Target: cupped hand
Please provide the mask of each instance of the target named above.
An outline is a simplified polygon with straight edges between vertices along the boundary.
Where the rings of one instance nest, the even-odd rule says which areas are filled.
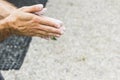
[[[9,27],[6,27],[10,30],[11,34],[21,35],[26,36],[33,36],[44,37],[48,37],[52,36],[59,37],[63,34],[64,28],[62,27],[63,25],[61,21],[48,17],[41,15],[37,16],[39,15],[33,14],[34,13],[39,12],[45,9],[43,7],[42,5],[35,5],[33,6],[29,6],[23,7],[19,9],[15,10],[12,12],[10,14],[7,18],[5,18],[6,23],[7,21],[7,26]]]

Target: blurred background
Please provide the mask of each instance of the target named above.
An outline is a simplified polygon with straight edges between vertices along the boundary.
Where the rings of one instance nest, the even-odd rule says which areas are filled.
[[[66,27],[66,31],[64,35],[56,41],[50,40],[46,40],[39,38],[34,37],[30,46],[27,56],[21,69],[22,70],[16,71],[7,71],[2,72],[6,79],[7,80],[11,80],[9,79],[16,80],[120,80],[120,0],[49,0],[48,4],[47,5],[48,11],[46,15],[55,18],[59,19],[63,21]]]

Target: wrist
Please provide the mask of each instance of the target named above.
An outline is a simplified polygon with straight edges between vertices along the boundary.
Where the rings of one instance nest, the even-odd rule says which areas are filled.
[[[2,41],[11,35],[11,33],[8,26],[6,21],[4,20],[0,20],[0,41]]]
[[[0,19],[0,30],[8,29],[8,25],[6,19],[2,19],[1,21]]]

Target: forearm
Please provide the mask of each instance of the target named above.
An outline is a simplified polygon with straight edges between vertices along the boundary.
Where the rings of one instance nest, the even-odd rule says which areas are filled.
[[[16,9],[16,7],[10,3],[5,0],[0,0],[0,19],[2,19],[8,16],[10,13],[11,12],[15,9]]]
[[[9,36],[10,36],[9,28],[8,30],[7,27],[7,23],[4,18],[6,18],[12,11],[16,9],[17,8],[13,5],[9,3],[5,0],[0,0],[0,43],[2,41]]]
[[[6,19],[2,19],[1,21],[0,19],[0,42],[7,38],[9,35],[10,37],[10,32],[8,28],[7,23],[5,20]]]

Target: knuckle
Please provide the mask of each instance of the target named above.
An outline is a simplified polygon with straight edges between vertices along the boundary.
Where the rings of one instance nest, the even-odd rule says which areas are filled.
[[[53,36],[53,33],[48,33],[48,36]]]
[[[49,32],[53,31],[53,29],[49,28],[47,29],[45,29]]]
[[[39,8],[36,6],[32,6],[33,11],[34,10],[37,10]]]
[[[53,28],[49,28],[48,31],[56,33],[59,33],[59,30]]]
[[[10,27],[11,26],[16,22],[16,18],[10,18],[8,20],[7,18],[7,23]]]
[[[32,20],[34,22],[39,23],[40,21],[40,19],[38,17],[34,16]]]
[[[50,34],[47,32],[43,32],[43,34],[48,36]]]

